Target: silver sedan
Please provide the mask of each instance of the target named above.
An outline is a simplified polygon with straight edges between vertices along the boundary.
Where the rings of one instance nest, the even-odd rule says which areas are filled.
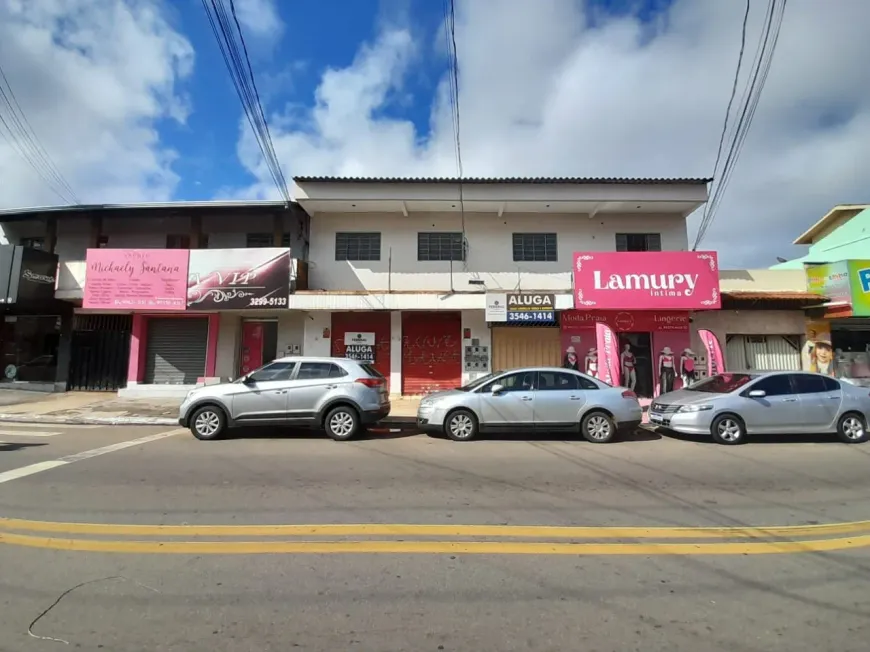
[[[696,383],[687,388],[661,395],[650,406],[649,423],[682,433],[712,436],[717,443],[732,445],[742,443],[748,435],[763,434],[836,433],[845,443],[860,443],[868,440],[867,424],[870,413],[870,390],[821,374],[798,372],[763,372],[759,373],[722,373]]]
[[[422,430],[434,434],[443,434],[454,441],[468,441],[485,432],[580,431],[587,440],[596,443],[610,442],[619,430],[636,428],[642,421],[642,409],[634,392],[622,387],[614,387],[576,371],[554,367],[517,369],[490,374],[457,389],[432,393],[423,398],[418,409],[417,424]]]

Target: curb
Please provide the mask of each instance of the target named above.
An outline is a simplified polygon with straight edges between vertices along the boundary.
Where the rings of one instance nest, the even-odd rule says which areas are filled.
[[[46,415],[36,415],[0,413],[0,422],[15,423],[47,424],[64,425],[94,425],[113,426],[124,425],[147,426],[179,426],[177,419],[162,417],[146,417],[140,416],[118,417],[65,417]],[[416,422],[412,420],[404,421],[391,421],[387,420],[370,429],[371,431],[396,433],[411,430],[416,430]]]
[[[178,426],[177,419],[162,417],[144,417],[140,416],[122,417],[62,417],[47,415],[7,414],[0,413],[0,422],[67,425],[130,425],[153,426]]]

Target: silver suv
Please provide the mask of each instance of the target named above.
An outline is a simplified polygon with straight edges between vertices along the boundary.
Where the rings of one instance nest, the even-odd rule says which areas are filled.
[[[194,436],[201,440],[213,440],[222,436],[228,428],[255,425],[294,425],[322,427],[332,439],[340,441],[351,439],[365,426],[381,420],[389,414],[391,406],[384,377],[370,365],[343,358],[287,357],[276,360],[232,382],[206,386],[190,391],[180,406],[179,421],[181,426],[190,428]]]

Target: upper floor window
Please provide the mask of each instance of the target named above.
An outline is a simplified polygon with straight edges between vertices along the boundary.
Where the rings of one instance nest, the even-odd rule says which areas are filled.
[[[616,252],[644,252],[649,251],[658,252],[662,251],[661,240],[661,234],[657,233],[616,233]]]
[[[335,261],[379,261],[381,257],[381,234],[377,232],[337,232],[335,243]]]
[[[44,249],[45,242],[43,237],[26,237],[20,239],[20,244],[21,246],[40,250]]]
[[[513,260],[517,262],[558,262],[557,241],[557,233],[513,233]]]
[[[274,234],[270,233],[246,233],[246,248],[264,248],[277,246],[274,243]],[[290,248],[291,244],[291,235],[288,233],[283,233],[282,236],[281,247]]]
[[[422,232],[417,234],[417,249],[418,261],[461,261],[465,258],[464,254],[463,237],[461,232]]]
[[[191,239],[189,235],[185,234],[168,234],[166,237],[166,249],[191,249]],[[199,247],[203,249],[208,248],[208,234],[201,234],[200,237]]]

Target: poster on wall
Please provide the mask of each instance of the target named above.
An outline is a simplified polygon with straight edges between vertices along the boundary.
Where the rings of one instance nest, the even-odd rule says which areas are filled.
[[[604,382],[611,385],[616,386],[620,384],[619,364],[617,347],[618,343],[616,336],[612,328],[601,322],[596,325],[596,339],[599,361],[599,369],[598,378]]]
[[[807,371],[821,373],[832,376],[836,376],[836,363],[831,338],[830,326],[828,320],[806,321],[805,333],[806,339],[801,352],[802,368]]]
[[[710,251],[692,251],[688,252],[575,252],[573,263],[574,307],[579,310],[718,310],[721,306],[717,253]]]
[[[707,375],[708,377],[725,371],[725,363],[723,353],[720,342],[714,333],[706,329],[699,329],[698,334],[707,355]]]
[[[248,248],[250,249],[191,250],[187,286],[187,307],[196,310],[237,310],[267,308],[287,308],[291,285],[291,251],[287,248]]]
[[[156,311],[185,309],[188,273],[189,251],[178,249],[163,250],[159,249],[112,249],[99,248],[86,250],[86,275],[83,302],[83,307],[89,309],[130,310],[128,309]]]
[[[375,360],[375,353],[376,337],[374,332],[346,332],[344,336],[345,352],[345,357],[354,360],[358,362],[372,364]]]

